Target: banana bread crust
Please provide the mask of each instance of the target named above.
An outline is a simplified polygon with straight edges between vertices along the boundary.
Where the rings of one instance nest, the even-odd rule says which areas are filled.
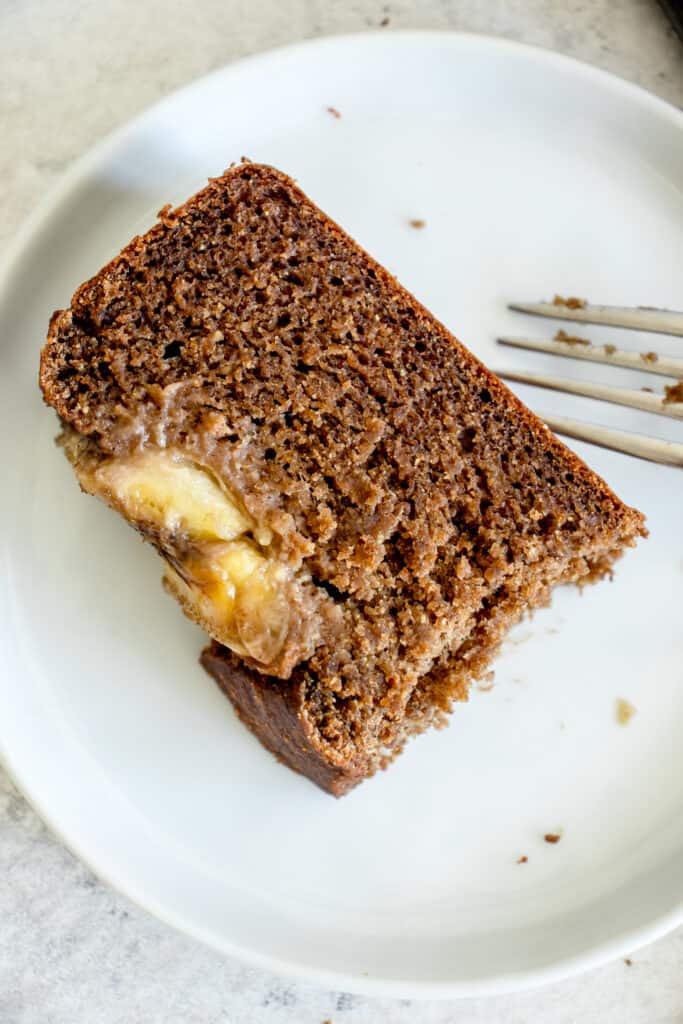
[[[334,754],[321,744],[319,735],[310,722],[307,714],[306,689],[303,680],[274,680],[248,668],[245,664],[216,643],[202,651],[200,662],[230,700],[240,719],[260,741],[278,760],[334,796],[343,796],[368,775],[367,769],[349,762],[335,763]]]

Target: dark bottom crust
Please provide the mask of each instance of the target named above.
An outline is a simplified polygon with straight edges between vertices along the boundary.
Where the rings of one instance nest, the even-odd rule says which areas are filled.
[[[454,701],[466,701],[471,681],[483,677],[510,628],[524,616],[549,603],[553,588],[559,584],[592,582],[611,572],[613,563],[620,554],[620,542],[588,557],[577,557],[565,565],[548,567],[545,573],[540,569],[492,607],[487,608],[465,643],[421,678],[387,749],[378,749],[376,743],[358,740],[355,745],[356,755],[336,749],[327,743],[311,718],[312,706],[305,682],[299,673],[289,680],[272,679],[248,667],[227,649],[215,642],[201,654],[201,663],[230,699],[239,717],[267,749],[283,763],[335,796],[341,796],[379,769],[384,768],[401,752],[406,741],[429,727],[443,725]]]
[[[335,796],[342,796],[366,777],[370,773],[357,766],[332,764],[329,756],[316,741],[316,734],[307,721],[304,708],[303,682],[272,680],[244,666],[222,647],[215,643],[203,651],[200,662],[231,701],[240,719],[278,760]]]

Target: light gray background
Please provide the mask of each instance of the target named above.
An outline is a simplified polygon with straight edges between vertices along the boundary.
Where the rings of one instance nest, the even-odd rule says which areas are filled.
[[[337,0],[13,0],[0,0],[0,246],[4,245],[31,208],[70,163],[106,133],[171,90],[208,71],[247,54],[306,37],[374,28],[424,28],[455,29],[501,35],[561,51],[629,78],[679,106],[683,105],[683,48],[653,0]],[[439,1003],[376,1000],[313,990],[231,962],[170,930],[97,881],[46,829],[0,769],[0,1024],[247,1024],[323,1024],[476,1024],[683,1024],[683,930],[633,955],[631,967],[622,960],[573,980],[516,996]]]

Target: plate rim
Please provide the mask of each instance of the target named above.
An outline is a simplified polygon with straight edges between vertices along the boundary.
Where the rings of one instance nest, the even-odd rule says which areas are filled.
[[[501,974],[473,981],[401,981],[357,975],[326,968],[310,968],[300,961],[267,954],[232,941],[185,918],[183,914],[138,891],[135,883],[124,877],[125,871],[104,867],[83,850],[81,838],[65,834],[28,781],[24,781],[5,747],[0,729],[0,765],[52,834],[100,879],[138,907],[172,928],[239,962],[329,990],[342,990],[362,995],[387,998],[444,999],[513,993],[564,980],[590,969],[601,966],[662,937],[683,924],[683,893],[674,908],[651,921],[554,963],[512,974]],[[486,34],[434,29],[405,29],[386,32],[379,30],[324,35],[262,50],[230,61],[174,89],[114,128],[73,161],[46,192],[8,241],[0,261],[0,306],[4,303],[16,267],[48,224],[50,217],[127,138],[153,120],[163,108],[170,106],[211,80],[237,74],[247,65],[256,69],[260,63],[266,67],[273,57],[294,57],[298,52],[352,45],[360,41],[381,40],[383,47],[397,40],[422,44],[447,40],[456,48],[515,54],[537,63],[561,67],[670,121],[673,130],[683,134],[683,110],[616,74],[567,55],[532,44]]]

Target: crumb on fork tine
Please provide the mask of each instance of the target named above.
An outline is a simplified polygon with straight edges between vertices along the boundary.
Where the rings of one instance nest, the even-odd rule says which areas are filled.
[[[558,294],[555,294],[553,301],[553,305],[566,307],[570,309],[583,309],[587,304],[587,300],[573,296],[565,298]]]
[[[591,342],[587,339],[577,336],[569,334],[562,329],[559,329],[555,334],[553,340],[561,342],[570,345],[579,345],[590,346]]]

